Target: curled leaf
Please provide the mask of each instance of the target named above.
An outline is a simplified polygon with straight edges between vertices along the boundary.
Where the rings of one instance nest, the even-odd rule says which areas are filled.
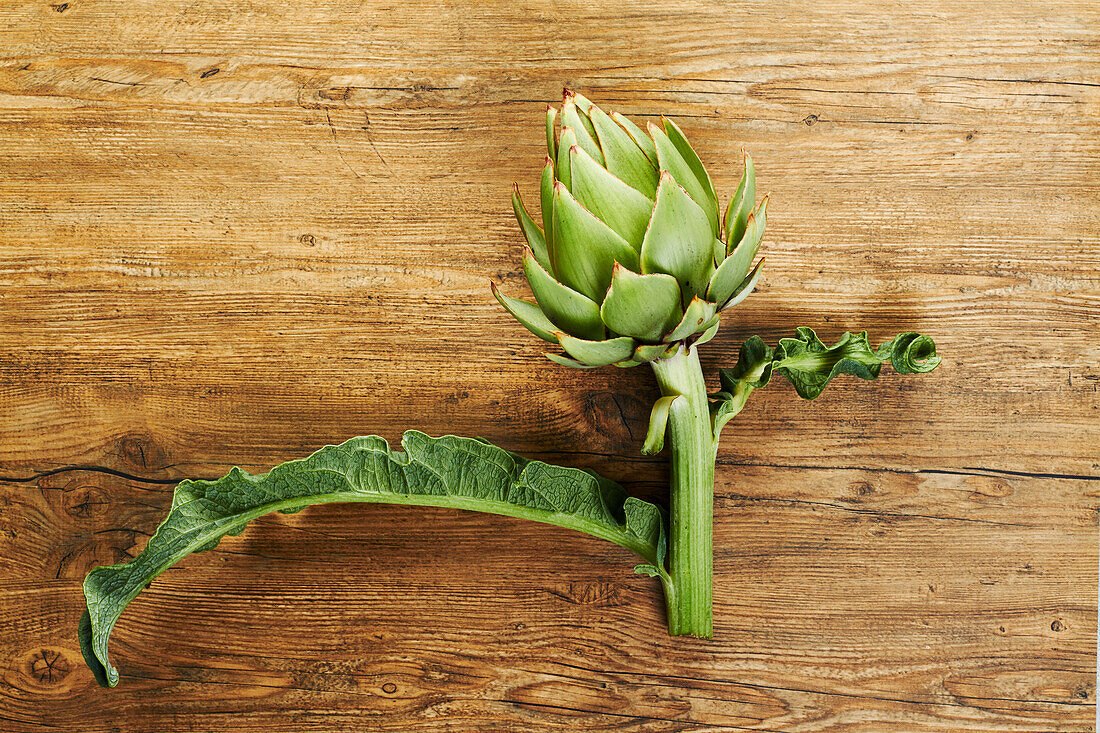
[[[711,396],[712,401],[711,412],[716,438],[723,425],[741,410],[753,390],[767,385],[773,373],[780,374],[793,384],[798,394],[806,400],[818,397],[832,379],[841,374],[848,374],[869,380],[877,378],[884,363],[891,363],[898,373],[906,374],[930,372],[942,361],[936,355],[934,342],[930,337],[912,332],[903,333],[884,343],[877,349],[872,349],[866,333],[845,333],[833,346],[826,346],[811,328],[799,327],[795,338],[782,338],[774,351],[758,336],[753,336],[742,345],[737,362],[733,368],[718,370],[723,391]]]

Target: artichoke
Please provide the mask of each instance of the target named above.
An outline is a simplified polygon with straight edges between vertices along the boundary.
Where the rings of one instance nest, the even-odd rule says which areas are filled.
[[[755,207],[755,178],[752,160],[745,154],[743,177],[722,218],[713,182],[677,124],[663,117],[660,126],[650,123],[646,132],[619,113],[606,113],[583,96],[566,89],[561,110],[547,107],[546,130],[548,154],[541,178],[541,227],[528,213],[514,184],[511,203],[527,243],[523,259],[524,272],[537,303],[509,297],[491,287],[500,304],[534,334],[561,347],[566,355],[546,354],[552,361],[572,367],[635,366],[673,354],[681,343],[688,346],[709,341],[719,329],[719,313],[745,299],[758,281],[763,260],[752,267],[765,228],[767,196]]]

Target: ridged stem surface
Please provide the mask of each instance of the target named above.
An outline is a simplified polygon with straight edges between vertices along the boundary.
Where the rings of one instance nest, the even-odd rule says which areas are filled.
[[[713,488],[716,452],[706,388],[697,352],[694,348],[681,347],[673,356],[653,362],[652,366],[663,395],[679,395],[670,408],[667,436],[671,453],[670,522],[670,570],[674,594],[669,594],[669,628],[672,635],[690,635],[709,638],[713,632],[712,609],[713,561]]]

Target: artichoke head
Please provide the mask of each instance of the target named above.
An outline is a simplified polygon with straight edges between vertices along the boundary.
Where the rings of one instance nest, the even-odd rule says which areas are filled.
[[[546,354],[554,362],[581,368],[607,365],[634,366],[672,354],[681,342],[703,343],[717,333],[720,312],[742,301],[755,287],[764,260],[752,267],[766,224],[767,196],[755,207],[755,178],[752,160],[745,154],[744,175],[722,218],[714,185],[694,150],[674,121],[662,118],[660,127],[650,122],[646,131],[618,113],[606,113],[579,94],[566,90],[560,110],[548,106],[546,121],[548,154],[541,178],[541,226],[529,215],[514,185],[512,205],[527,243],[523,260],[524,271],[537,303],[511,298],[492,288],[499,303],[534,334],[561,347],[566,355]]]

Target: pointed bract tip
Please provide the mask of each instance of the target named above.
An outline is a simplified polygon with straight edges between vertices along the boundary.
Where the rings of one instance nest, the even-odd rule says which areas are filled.
[[[569,100],[571,98],[575,95],[575,92],[567,87],[563,87],[562,94],[563,101]]]
[[[567,189],[563,182],[559,180],[555,180],[553,187],[555,192],[559,192]]]
[[[659,178],[661,182],[667,180],[671,182],[675,182],[670,172],[666,170],[661,170]]]
[[[494,281],[490,279],[489,281],[491,290],[494,296],[498,295],[499,291],[498,292],[498,287]]]
[[[580,150],[579,145],[571,145],[569,151],[570,154],[579,154]]]
[[[554,161],[548,155],[546,156],[545,157],[545,161],[544,165],[552,166],[554,165]]]
[[[518,183],[514,181],[511,185],[512,190],[513,194],[518,195],[519,193]]]

